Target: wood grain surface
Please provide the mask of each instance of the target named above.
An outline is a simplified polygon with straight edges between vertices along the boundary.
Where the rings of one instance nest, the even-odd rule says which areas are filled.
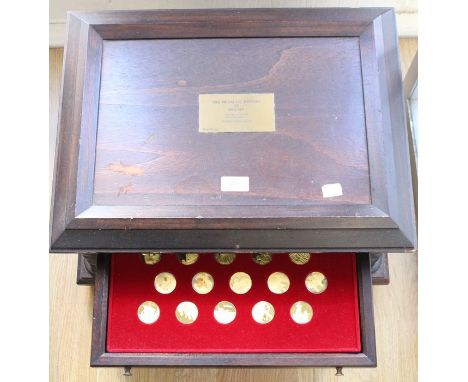
[[[145,207],[167,205],[277,205],[330,204],[330,200],[323,198],[321,186],[339,180],[345,193],[335,202],[341,204],[371,204],[359,38],[325,38],[184,39],[104,41],[102,63],[93,201],[95,205],[140,206],[144,199]],[[200,133],[198,118],[199,94],[274,93],[276,132],[236,133]],[[224,193],[219,190],[220,178],[226,176],[250,176],[249,193]]]
[[[89,368],[91,341],[93,287],[75,285],[77,256],[73,255],[55,254],[50,257],[50,381],[106,382],[111,381],[188,381],[192,382],[237,381],[273,382],[277,381],[308,382],[342,381],[347,382],[412,382],[417,380],[417,256],[410,254],[390,254],[389,259],[391,285],[373,287],[376,328],[378,368],[372,369],[343,369],[344,377],[334,377],[335,369],[292,368],[282,369],[278,368],[256,369],[251,368],[233,369],[212,368],[208,369],[166,368],[160,369],[150,368],[132,369],[133,377],[124,377],[122,368],[97,368],[93,369]],[[53,140],[57,123],[58,104],[63,53],[63,49],[50,49],[50,118],[51,140]],[[400,43],[403,75],[417,49],[417,39],[402,39]]]

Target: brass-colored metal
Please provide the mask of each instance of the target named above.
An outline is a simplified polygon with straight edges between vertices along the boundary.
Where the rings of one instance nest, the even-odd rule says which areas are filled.
[[[137,314],[140,321],[146,324],[152,324],[158,320],[160,315],[160,309],[158,305],[152,301],[145,301],[138,307]]]
[[[268,287],[270,291],[276,294],[282,294],[286,292],[289,288],[290,286],[290,281],[287,275],[281,272],[274,272],[269,276],[267,281]]]
[[[251,288],[252,286],[252,281],[250,277],[247,273],[243,272],[236,272],[231,276],[229,284],[232,291],[238,294],[244,294],[248,292]]]
[[[145,264],[149,265],[153,265],[157,263],[161,260],[161,253],[142,253],[142,258]]]
[[[200,294],[206,294],[210,292],[213,288],[214,286],[214,280],[213,278],[209,273],[205,272],[200,272],[196,274],[195,274],[192,279],[192,286],[195,291]]]
[[[164,294],[168,294],[172,292],[173,292],[176,287],[176,281],[175,276],[168,272],[163,272],[158,274],[155,278],[154,283],[155,288],[159,293]]]
[[[296,301],[292,306],[290,310],[290,315],[293,321],[299,324],[305,324],[311,321],[313,316],[313,311],[312,306],[308,303],[304,301]]]
[[[196,320],[198,316],[198,310],[197,306],[193,303],[189,301],[185,301],[178,304],[178,305],[175,312],[176,317],[178,321],[184,324],[190,324],[196,321]]]
[[[219,323],[224,324],[228,324],[235,320],[236,314],[236,310],[235,305],[228,301],[221,301],[215,306],[213,314],[214,314],[214,317]]]
[[[292,262],[298,265],[303,265],[309,262],[309,261],[311,257],[310,253],[289,253],[289,256]]]
[[[314,294],[318,294],[322,293],[327,289],[328,285],[328,281],[326,277],[320,272],[313,272],[308,274],[305,280],[305,284],[307,289],[312,293]]]
[[[258,323],[262,324],[266,324],[272,321],[274,317],[275,313],[275,310],[272,304],[266,301],[260,301],[256,303],[252,309],[252,316],[254,320]]]
[[[260,265],[265,265],[271,262],[272,260],[273,255],[270,253],[255,253],[251,255],[254,262]]]
[[[217,253],[216,255],[215,253],[215,258],[218,263],[224,265],[228,265],[234,262],[236,255],[235,253]]]
[[[199,258],[199,254],[197,253],[186,253],[184,254],[180,254],[178,257],[180,262],[184,265],[191,265],[195,263],[198,259]]]

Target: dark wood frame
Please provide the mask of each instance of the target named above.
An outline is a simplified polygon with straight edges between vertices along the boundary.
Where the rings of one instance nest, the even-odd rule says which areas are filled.
[[[95,282],[95,293],[91,358],[91,366],[231,366],[279,366],[352,367],[376,367],[376,352],[372,295],[372,284],[369,254],[358,254],[357,259],[358,285],[360,314],[362,351],[358,353],[244,353],[229,354],[213,353],[106,353],[106,342],[110,255],[102,254],[97,257],[97,270]]]
[[[192,251],[248,250],[347,251],[403,251],[414,248],[416,240],[409,154],[394,10],[390,8],[329,9],[266,9],[120,11],[91,13],[81,12],[68,14],[68,39],[65,47],[63,84],[57,148],[50,238],[52,252],[115,252],[157,250]],[[252,211],[251,206],[221,207],[228,218],[215,218],[211,206],[159,206],[157,212],[149,207],[133,208],[129,215],[124,206],[93,206],[94,169],[101,61],[104,40],[123,39],[211,38],[238,37],[306,37],[328,36],[358,37],[360,43],[372,203],[367,205],[305,206],[301,207],[265,206],[256,208],[257,217],[246,218]],[[207,217],[202,219],[183,217],[200,215]]]

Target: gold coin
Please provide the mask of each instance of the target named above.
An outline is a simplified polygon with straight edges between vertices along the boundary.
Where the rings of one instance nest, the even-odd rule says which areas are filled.
[[[145,264],[149,265],[153,265],[159,262],[161,258],[161,253],[142,253],[142,258]]]
[[[308,274],[305,280],[305,284],[307,289],[312,293],[317,294],[323,293],[327,288],[328,284],[327,278],[320,272],[313,272],[309,274]]]
[[[252,316],[253,318],[257,323],[264,324],[271,322],[273,319],[275,314],[275,310],[273,306],[273,305],[266,301],[260,301],[256,303],[252,309]]]
[[[236,256],[235,253],[217,253],[216,255],[215,253],[215,258],[218,263],[224,265],[228,265],[232,263],[235,259]]]
[[[184,254],[179,254],[178,257],[180,262],[184,265],[191,265],[195,263],[198,259],[199,258],[199,254],[197,253],[186,253]]]
[[[244,294],[248,292],[251,288],[252,286],[252,281],[250,277],[247,273],[243,272],[236,272],[231,276],[229,284],[232,291],[238,294]]]
[[[308,262],[309,262],[311,256],[310,253],[289,253],[289,256],[292,262],[298,265],[302,265],[307,263]]]
[[[254,262],[260,265],[265,265],[271,262],[272,260],[272,254],[270,253],[256,253],[251,255]]]
[[[269,276],[267,281],[268,287],[270,291],[276,294],[282,294],[286,292],[289,288],[290,286],[290,281],[287,275],[281,272],[274,272]]]
[[[163,272],[158,274],[155,278],[154,283],[155,289],[160,293],[164,294],[168,294],[172,292],[176,287],[176,280],[174,276],[170,273],[166,272]]]
[[[206,294],[208,293],[213,289],[214,285],[214,280],[212,276],[208,273],[204,272],[198,272],[192,279],[192,286],[195,291],[200,294]]]
[[[151,324],[157,321],[160,315],[160,310],[157,304],[151,301],[145,301],[138,307],[137,314],[140,321],[146,324]]]
[[[178,321],[184,324],[190,324],[194,322],[197,318],[198,316],[198,310],[197,306],[193,303],[188,301],[184,301],[179,304],[176,309],[175,314]]]
[[[228,324],[232,322],[235,318],[236,316],[236,309],[235,307],[231,302],[227,301],[221,301],[215,306],[214,311],[214,317],[219,323],[224,324]]]
[[[310,304],[306,302],[302,301],[297,301],[297,302],[293,304],[290,310],[290,313],[291,317],[296,323],[301,324],[305,324],[311,321],[313,316],[313,310]]]

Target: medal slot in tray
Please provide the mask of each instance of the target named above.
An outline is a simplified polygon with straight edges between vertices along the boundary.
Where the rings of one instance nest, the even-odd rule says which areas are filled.
[[[371,281],[368,255],[351,253],[333,254],[313,254],[305,264],[296,264],[287,253],[275,253],[267,264],[260,264],[254,254],[238,253],[226,264],[213,253],[200,254],[195,262],[170,253],[162,255],[154,265],[146,265],[139,254],[100,255],[98,259],[93,335],[92,365],[219,365],[291,365],[330,366],[371,366],[375,364],[375,346],[371,299]],[[250,276],[251,288],[245,288],[244,280],[238,285],[233,281],[240,271]],[[316,277],[321,274],[326,277],[326,281]]]

